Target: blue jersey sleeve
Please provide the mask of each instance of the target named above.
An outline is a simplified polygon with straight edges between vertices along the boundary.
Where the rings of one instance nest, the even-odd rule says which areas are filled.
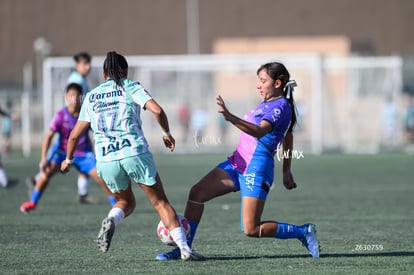
[[[265,120],[269,122],[274,126],[281,117],[281,113],[282,113],[281,109],[279,105],[276,105],[265,109],[263,115],[262,120]]]

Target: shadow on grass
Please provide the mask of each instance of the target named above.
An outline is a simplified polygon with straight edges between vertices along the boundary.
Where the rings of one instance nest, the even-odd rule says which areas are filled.
[[[6,188],[13,188],[19,183],[18,179],[8,179],[8,182]]]
[[[320,258],[342,258],[365,257],[393,257],[410,256],[410,257],[414,256],[414,251],[399,251],[395,252],[387,252],[365,253],[335,253],[325,254],[321,253]],[[274,255],[270,256],[266,255],[264,256],[217,256],[207,257],[207,260],[216,260],[220,261],[233,260],[238,260],[261,259],[265,258],[270,259],[276,259],[299,258],[310,258],[310,255]]]

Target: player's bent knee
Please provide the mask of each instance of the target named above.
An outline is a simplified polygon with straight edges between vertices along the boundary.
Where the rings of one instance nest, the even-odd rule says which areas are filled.
[[[152,200],[151,202],[154,208],[157,209],[163,209],[171,207],[170,203],[166,200],[160,199],[156,200]]]
[[[202,190],[195,185],[190,189],[189,196],[189,201],[198,202],[196,203],[202,204],[207,201],[207,199],[203,194]]]

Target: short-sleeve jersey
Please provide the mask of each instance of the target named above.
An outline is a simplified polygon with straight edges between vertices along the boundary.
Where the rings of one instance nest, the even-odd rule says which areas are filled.
[[[249,170],[269,172],[273,175],[274,163],[274,156],[280,143],[283,141],[291,122],[292,116],[292,109],[290,104],[284,97],[267,102],[263,102],[261,103],[251,111],[245,115],[244,119],[249,122],[259,125],[262,120],[265,120],[271,123],[272,127],[271,131],[260,138],[259,139],[243,132],[241,134],[239,143],[235,152],[229,158],[231,164],[239,171],[243,173],[250,172]]]
[[[59,146],[58,145],[58,150],[67,151],[68,138],[78,119],[68,112],[67,106],[56,113],[50,124],[50,130],[59,134],[58,142]],[[80,137],[78,145],[75,150],[74,155],[77,156],[83,156],[87,153],[92,152],[91,144],[88,136],[88,132],[86,132]]]
[[[122,79],[122,86],[118,86],[113,80],[109,80],[103,83],[88,93],[83,103],[80,115],[79,120],[90,122],[95,138],[95,151],[97,162],[102,162],[118,160],[128,157],[139,155],[148,151],[148,144],[144,136],[140,114],[141,110],[152,97],[141,84],[127,79]]]
[[[73,71],[69,76],[67,82],[67,84],[74,83],[81,85],[83,95],[86,95],[89,91],[89,89],[86,78],[76,71]]]

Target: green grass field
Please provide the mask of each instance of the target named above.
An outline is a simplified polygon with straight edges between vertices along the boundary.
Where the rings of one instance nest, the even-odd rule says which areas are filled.
[[[253,239],[244,236],[239,230],[239,193],[230,194],[207,203],[206,210],[194,243],[196,250],[210,258],[205,262],[158,262],[154,260],[156,254],[168,250],[156,237],[156,226],[159,219],[140,189],[135,185],[137,204],[135,212],[120,224],[115,233],[109,253],[101,253],[95,246],[94,239],[99,229],[101,220],[107,213],[110,206],[97,184],[92,181],[90,194],[100,202],[96,205],[81,205],[76,202],[76,175],[74,171],[54,178],[36,210],[27,215],[20,213],[19,205],[28,198],[24,178],[36,172],[38,155],[25,159],[15,155],[2,159],[10,178],[18,179],[19,183],[14,187],[0,190],[0,274],[209,274],[414,274],[414,155],[387,154],[374,156],[359,155],[355,156],[342,155],[306,156],[294,162],[293,169],[299,188],[293,191],[284,190],[280,181],[279,172],[268,198],[263,218],[299,224],[311,222],[316,224],[322,250],[320,259],[312,259],[297,240]],[[226,156],[222,155],[179,155],[173,154],[157,155],[156,160],[166,190],[171,202],[180,214],[184,211],[187,192],[192,184]]]

